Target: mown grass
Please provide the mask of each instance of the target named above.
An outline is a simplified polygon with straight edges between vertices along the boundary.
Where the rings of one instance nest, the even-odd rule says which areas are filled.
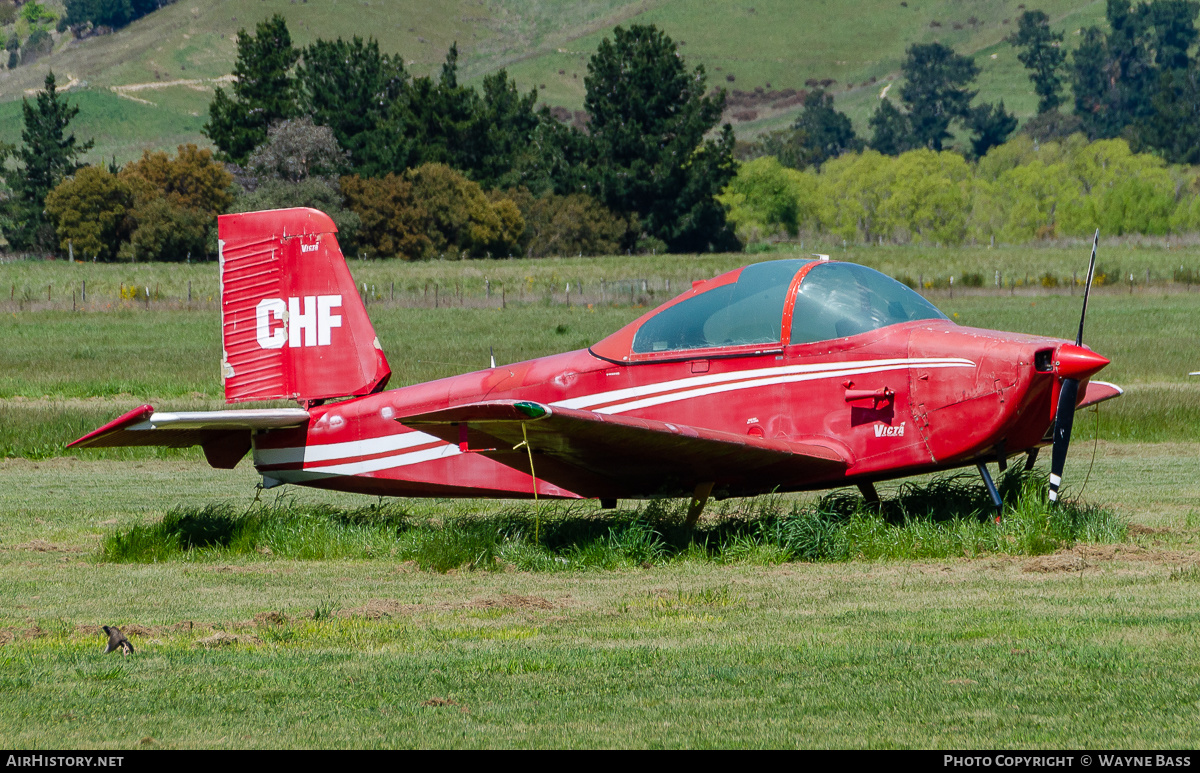
[[[1118,542],[1124,538],[1126,522],[1109,509],[1068,501],[1054,508],[1047,503],[1045,475],[1009,471],[999,482],[1006,508],[999,524],[985,490],[975,476],[965,474],[907,483],[878,507],[865,504],[859,496],[836,492],[810,502],[771,497],[741,501],[695,529],[686,527],[683,501],[654,501],[610,514],[555,504],[543,510],[524,504],[478,518],[432,519],[409,516],[404,504],[352,509],[284,503],[241,510],[228,503],[171,509],[160,522],[114,531],[104,539],[99,556],[109,562],[211,561],[262,555],[294,560],[363,559],[382,558],[414,562],[422,569],[444,571],[460,569],[550,572],[660,565],[681,560],[768,564],[796,561],[905,560],[977,556],[989,554],[1041,555],[1082,542]]]
[[[368,558],[361,547],[390,512],[412,534],[521,516],[527,529],[530,506],[501,502],[407,501],[404,509],[371,510],[372,497],[298,489],[276,508],[311,526],[319,511],[343,533],[344,557],[309,560],[201,547],[155,563],[96,562],[104,537],[158,521],[172,508],[224,502],[234,518],[249,511],[256,478],[248,468],[217,472],[198,460],[0,462],[0,509],[5,523],[0,558],[0,742],[11,748],[781,747],[824,748],[1192,748],[1200,741],[1194,717],[1200,647],[1196,548],[1200,525],[1194,444],[1102,444],[1087,492],[1143,525],[1111,545],[1082,544],[1049,557],[1024,558],[1009,539],[1000,553],[905,560],[783,561],[749,531],[769,512],[790,517],[795,497],[710,504],[701,529],[726,535],[718,557],[672,548],[670,502],[600,514],[591,504],[541,512],[538,555],[568,556],[571,546],[606,542],[610,528],[630,556],[610,570],[500,570],[424,570],[389,553],[400,536],[390,531]],[[923,510],[919,492],[945,497],[957,483],[933,487],[883,486],[886,525]],[[99,624],[122,626],[138,650],[132,659],[104,655]],[[987,505],[980,483],[966,476],[958,512],[965,517]],[[857,496],[826,500],[842,521],[852,520]],[[1077,492],[1087,464],[1068,461],[1068,485]],[[557,516],[578,523],[551,546]],[[445,552],[467,563],[473,551],[450,545]],[[632,560],[650,550],[650,568]]]

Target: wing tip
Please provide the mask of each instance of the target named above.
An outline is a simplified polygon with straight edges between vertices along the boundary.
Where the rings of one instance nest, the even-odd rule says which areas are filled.
[[[81,447],[88,447],[94,441],[112,432],[120,429],[127,425],[148,419],[154,412],[154,406],[146,404],[134,409],[68,444],[66,448]]]

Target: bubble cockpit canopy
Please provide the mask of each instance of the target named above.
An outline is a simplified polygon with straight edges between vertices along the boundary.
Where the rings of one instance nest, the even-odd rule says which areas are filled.
[[[695,285],[693,289],[651,312],[593,346],[594,354],[617,362],[684,358],[718,353],[749,354],[766,349],[845,338],[900,323],[947,317],[910,288],[873,269],[850,263],[789,259],[753,264]]]

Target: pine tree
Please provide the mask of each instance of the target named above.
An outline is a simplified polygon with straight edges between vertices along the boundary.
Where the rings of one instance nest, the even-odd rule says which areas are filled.
[[[1055,33],[1049,29],[1049,18],[1042,10],[1024,11],[1018,21],[1018,31],[1005,40],[1019,49],[1018,59],[1030,71],[1029,76],[1039,97],[1038,114],[1055,110],[1062,102],[1062,69],[1065,63],[1065,54],[1060,46],[1065,37],[1062,32]]]
[[[350,166],[355,173],[365,176],[381,176],[390,171],[402,171],[414,161],[415,148],[404,137],[406,126],[396,121],[397,109],[408,96],[408,79],[401,57],[381,53],[377,41],[372,38],[365,42],[357,36],[350,41],[332,41],[318,40],[304,50],[304,60],[298,70],[297,76],[303,90],[305,106],[316,123],[329,127],[339,143],[350,155]]]
[[[940,43],[912,45],[901,68],[906,81],[899,90],[900,97],[908,109],[914,145],[940,151],[944,141],[950,137],[948,130],[950,121],[967,119],[970,103],[976,93],[966,88],[979,73],[979,69],[972,59],[954,53],[953,49]]]
[[[718,124],[724,105],[724,91],[715,96],[705,96],[706,80],[703,66],[689,72],[672,39],[653,26],[635,25],[615,28],[613,39],[605,38],[589,62],[585,101],[594,153],[593,192],[612,209],[623,214],[636,213],[649,236],[666,243],[672,251],[698,251],[727,248],[734,239],[715,197],[735,174],[732,129],[726,124],[716,139],[706,140],[704,136]]]
[[[903,114],[889,99],[884,98],[870,120],[869,125],[873,132],[869,146],[880,153],[891,156],[896,156],[913,148],[912,126],[907,115]]]
[[[1003,100],[998,105],[984,104],[971,109],[965,124],[975,135],[972,139],[972,153],[975,158],[981,158],[993,147],[1003,144],[1017,127],[1017,118],[1005,110]]]
[[[806,96],[803,110],[794,124],[793,129],[805,131],[805,142],[813,151],[812,163],[818,167],[830,158],[835,158],[845,152],[861,150],[864,144],[857,136],[848,117],[834,108],[834,98],[821,89],[817,89]]]
[[[16,154],[24,168],[15,178],[16,199],[12,218],[16,224],[11,241],[18,247],[30,248],[39,246],[52,249],[56,242],[53,231],[44,214],[44,204],[47,194],[64,178],[79,168],[79,157],[91,149],[94,141],[78,144],[74,133],[67,134],[67,126],[79,111],[79,107],[70,105],[57,94],[54,73],[49,71],[34,104],[24,99],[22,105],[24,124],[22,135],[23,145]]]
[[[227,96],[223,89],[218,88],[209,109],[210,117],[203,130],[219,149],[225,159],[243,164],[252,150],[266,140],[268,129],[272,123],[294,117],[298,114],[297,86],[288,73],[299,58],[300,52],[293,47],[284,17],[276,14],[272,19],[258,24],[255,36],[248,35],[243,28],[238,34],[238,55],[234,70],[236,80],[232,87],[233,97]]]

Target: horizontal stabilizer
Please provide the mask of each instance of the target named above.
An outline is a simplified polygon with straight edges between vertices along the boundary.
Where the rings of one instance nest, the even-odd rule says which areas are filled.
[[[231,470],[250,448],[252,430],[278,429],[301,426],[310,419],[306,410],[295,408],[235,410],[207,412],[155,412],[151,405],[143,405],[69,444],[68,448],[155,446],[178,448],[201,445],[209,462],[214,467]]]
[[[1083,398],[1077,405],[1076,410],[1093,405],[1121,396],[1123,393],[1123,389],[1111,383],[1099,381],[1089,381],[1086,388]]]
[[[712,482],[721,493],[731,495],[777,487],[782,490],[801,488],[841,475],[851,460],[835,441],[813,440],[802,442],[742,435],[673,423],[557,407],[529,401],[496,401],[466,405],[397,419],[401,423],[459,445],[461,452],[476,452],[525,473],[531,468],[526,450],[520,444],[527,438],[534,455],[535,476],[586,497],[637,497],[690,495],[698,484]]]

